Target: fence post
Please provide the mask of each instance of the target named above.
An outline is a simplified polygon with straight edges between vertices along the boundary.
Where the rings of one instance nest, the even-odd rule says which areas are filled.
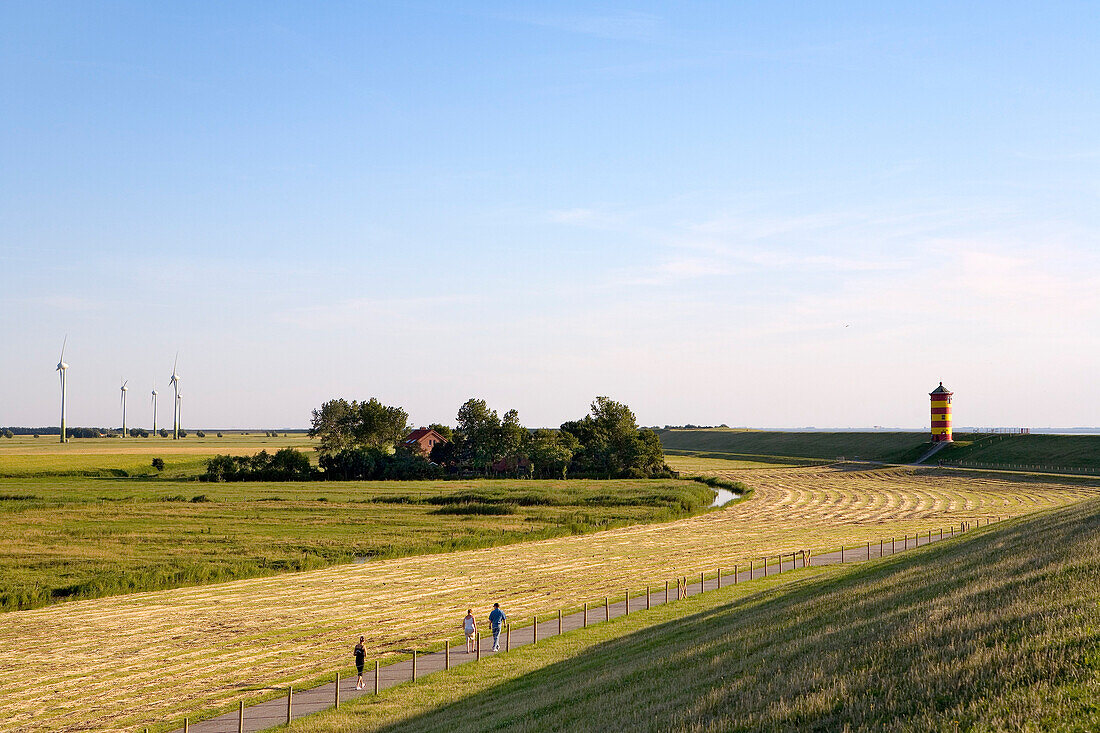
[[[625,604],[624,606],[625,610],[624,615],[629,615],[629,590],[624,591]]]
[[[558,635],[562,635],[562,612],[559,608],[558,615]]]
[[[416,651],[414,648],[412,651],[412,681],[415,682],[416,678]]]
[[[510,651],[510,622],[507,622],[505,626],[505,646],[506,652]]]
[[[376,659],[375,663],[374,672],[374,694],[377,695],[379,694],[379,667],[380,665],[379,660]]]
[[[340,700],[340,673],[337,671],[336,676],[334,698],[334,706],[337,710],[339,708]],[[243,700],[242,703],[242,719],[241,721],[243,726]],[[243,727],[242,730],[238,733],[243,733]]]
[[[183,729],[184,733],[188,733],[189,722],[187,717],[185,717],[184,720],[184,724]]]
[[[651,606],[650,591],[650,587],[648,584],[646,587],[646,609],[649,610]]]
[[[664,603],[668,604],[668,597],[669,583],[667,579],[666,579],[665,583],[664,598]]]
[[[700,575],[700,593],[704,592],[705,587],[704,574],[701,570]]]
[[[586,602],[584,603],[583,620],[583,627],[587,629],[588,621],[588,603]]]
[[[478,662],[480,659],[481,653],[480,632],[475,630],[475,645],[476,653],[475,658]],[[415,650],[414,653],[415,656]]]
[[[754,571],[754,560],[750,558],[750,581],[753,577]]]
[[[605,596],[605,621],[609,621],[610,616],[609,615],[609,600],[607,596]]]
[[[292,718],[292,694],[293,690],[292,686],[288,686],[288,692],[286,712],[286,724],[290,725]]]
[[[768,573],[768,566],[767,559],[766,555],[763,559],[764,565],[764,576],[767,577]]]
[[[444,669],[449,671],[449,640],[445,640],[444,643],[445,661],[445,665]]]
[[[735,564],[734,573],[733,578],[734,576],[734,584],[736,585],[738,581],[738,566],[739,565]]]
[[[721,589],[722,585],[721,580],[721,567],[717,568],[717,589]]]
[[[782,567],[782,555],[780,554],[781,555],[777,555],[778,565],[778,573],[781,574],[783,570]]]
[[[239,704],[238,733],[244,733],[244,703],[243,699],[239,701]]]
[[[843,564],[845,561],[844,552],[844,548],[843,543],[840,549],[840,555],[841,557],[840,562]]]

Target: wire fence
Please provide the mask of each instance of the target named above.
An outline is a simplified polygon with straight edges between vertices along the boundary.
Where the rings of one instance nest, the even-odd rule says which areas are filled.
[[[980,468],[1000,470],[1027,471],[1038,471],[1050,473],[1076,475],[1100,475],[1100,467],[1070,467],[1045,464],[1028,464],[1000,463],[960,460],[958,461],[940,461],[940,465],[945,466],[969,468]]]
[[[1001,516],[986,516],[954,525],[913,534],[854,545],[845,545],[818,553],[807,549],[750,559],[747,565],[738,562],[733,567],[677,577],[622,590],[617,597],[609,596],[568,609],[561,608],[534,615],[523,623],[505,623],[495,630],[484,627],[475,631],[472,653],[461,653],[446,640],[430,647],[406,650],[405,658],[384,665],[377,658],[369,670],[365,666],[362,686],[337,672],[332,682],[295,693],[293,686],[287,687],[283,696],[248,705],[241,699],[234,711],[193,723],[187,716],[173,733],[244,733],[291,723],[295,719],[327,709],[340,707],[342,701],[369,695],[378,695],[384,690],[398,685],[415,683],[425,675],[445,672],[459,665],[481,661],[482,655],[538,643],[547,638],[704,593],[802,568],[874,560],[949,538],[974,528],[1002,520]],[[491,631],[489,637],[483,636],[483,630]]]

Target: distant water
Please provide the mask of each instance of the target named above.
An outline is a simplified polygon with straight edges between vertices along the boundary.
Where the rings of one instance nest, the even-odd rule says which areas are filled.
[[[737,494],[729,490],[722,488],[714,488],[716,495],[711,507],[721,507],[738,497]]]

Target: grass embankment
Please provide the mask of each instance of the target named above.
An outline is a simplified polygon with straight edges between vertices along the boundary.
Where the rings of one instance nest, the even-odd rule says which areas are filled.
[[[713,502],[713,491],[696,483],[678,480],[369,482],[204,483],[76,478],[0,480],[0,610],[36,607],[66,599],[97,597],[313,569],[357,559],[377,559],[491,546],[684,517],[704,510]]]
[[[1092,472],[1100,472],[1100,436],[1086,435],[1052,435],[1036,434],[1022,435],[1000,434],[990,435],[968,434],[957,434],[955,442],[936,454],[931,461],[987,464],[991,466],[1002,466],[1006,468],[1038,466],[1051,470],[1082,469]]]
[[[906,457],[916,453],[910,460],[915,460],[929,440],[927,434],[912,432],[800,432],[754,431],[726,429],[699,429],[695,430],[663,430],[658,432],[665,450],[700,452],[706,457],[772,461],[788,458],[814,459],[832,461],[840,457],[851,459],[905,462]]]
[[[807,548],[817,551],[945,527],[966,520],[1013,516],[1098,496],[1100,482],[923,469],[840,470],[831,468],[775,468],[727,474],[753,488],[751,498],[719,510],[664,524],[649,524],[499,547],[341,565],[319,570],[167,591],[125,595],[0,614],[0,668],[6,673],[0,719],[24,730],[79,730],[154,726],[252,700],[273,686],[302,685],[346,666],[351,643],[364,633],[370,657],[391,658],[410,648],[426,649],[456,635],[465,609],[473,607],[482,619],[493,601],[500,601],[515,622],[527,623],[533,613],[544,614],[636,590],[682,576],[747,565],[749,559]],[[82,630],[73,636],[58,633],[65,628]]]
[[[1100,502],[1094,501],[983,530],[899,556],[860,565],[794,573],[773,579],[771,588],[759,582],[731,587],[544,642],[389,691],[295,723],[290,730],[311,733],[350,731],[398,731],[567,730],[735,731],[780,730],[922,731],[1097,730],[1100,722]]]

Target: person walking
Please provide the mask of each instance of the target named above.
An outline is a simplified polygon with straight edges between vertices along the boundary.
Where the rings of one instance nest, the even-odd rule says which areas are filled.
[[[355,690],[361,690],[365,687],[363,678],[365,659],[365,647],[364,645],[365,637],[361,636],[358,643],[354,649],[354,656],[358,675]]]
[[[466,640],[466,653],[474,653],[476,623],[471,609],[469,608],[463,624]]]
[[[488,616],[491,625],[493,637],[493,642],[492,651],[495,652],[499,651],[499,639],[503,623],[506,621],[506,614],[500,608],[500,603],[494,603],[493,609]]]

